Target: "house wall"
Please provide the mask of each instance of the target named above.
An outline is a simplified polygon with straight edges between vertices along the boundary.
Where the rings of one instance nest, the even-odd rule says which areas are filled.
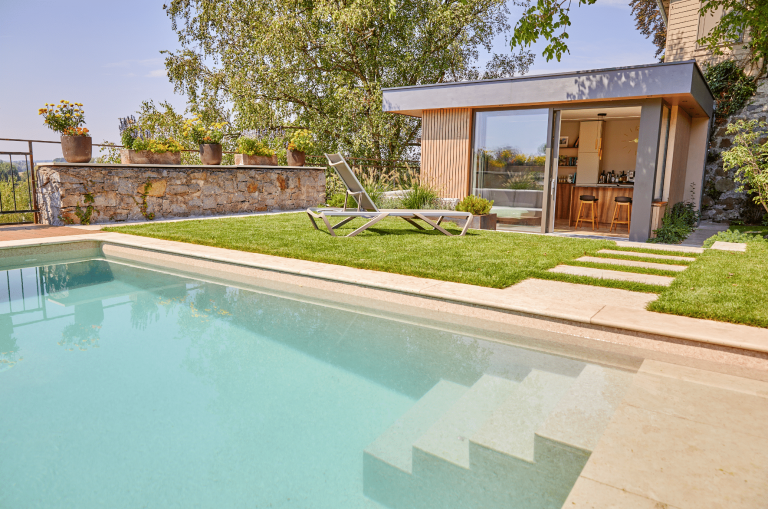
[[[748,53],[742,48],[743,44],[735,44],[733,51],[726,51],[724,56],[715,56],[697,44],[700,20],[699,11],[701,4],[700,0],[677,0],[670,3],[668,12],[669,24],[667,31],[667,41],[665,55],[665,62],[676,62],[695,59],[701,65],[708,63],[713,63],[732,58],[741,59]]]
[[[453,108],[450,109],[425,110],[422,119],[422,137],[421,176],[438,191],[442,198],[462,198],[469,194],[470,186],[471,121],[473,112],[468,108]]]
[[[686,200],[686,193],[690,184],[686,180],[686,175],[689,151],[691,124],[691,118],[681,109],[677,106],[673,106],[671,110],[670,128],[665,173],[664,198],[670,205]],[[700,180],[694,183],[697,189],[702,185]]]
[[[638,138],[639,130],[640,118],[635,119],[619,120],[609,120],[605,122],[605,126],[603,130],[603,154],[601,167],[601,171],[612,171],[619,174],[622,172],[635,171],[638,143],[631,141]]]

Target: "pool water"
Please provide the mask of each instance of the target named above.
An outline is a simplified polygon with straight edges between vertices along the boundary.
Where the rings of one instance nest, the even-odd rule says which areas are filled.
[[[382,507],[560,507],[589,455],[595,437],[580,438],[583,428],[598,436],[616,405],[614,401],[632,377],[626,372],[411,323],[266,292],[246,290],[117,262],[98,259],[0,271],[0,349],[0,508],[258,507],[335,508]],[[573,401],[590,408],[581,417]]]

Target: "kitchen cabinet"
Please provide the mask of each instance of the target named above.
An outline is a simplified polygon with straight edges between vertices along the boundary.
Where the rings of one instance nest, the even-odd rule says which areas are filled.
[[[600,164],[602,152],[602,121],[586,121],[580,123],[579,146],[576,183],[583,185],[593,184],[597,183],[598,178],[600,171]]]

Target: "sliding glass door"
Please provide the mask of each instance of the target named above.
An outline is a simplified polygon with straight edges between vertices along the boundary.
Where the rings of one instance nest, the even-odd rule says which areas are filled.
[[[549,201],[545,195],[546,181],[549,174],[546,170],[547,160],[547,142],[550,137],[549,109],[475,111],[472,163],[473,181],[473,194],[495,201],[491,212],[498,215],[498,229],[541,232],[543,212]]]

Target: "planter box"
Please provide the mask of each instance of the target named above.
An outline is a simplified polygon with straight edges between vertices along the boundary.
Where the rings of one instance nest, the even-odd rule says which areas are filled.
[[[469,227],[471,229],[496,230],[498,221],[497,214],[480,215],[474,215]],[[454,221],[459,227],[463,227],[466,223],[466,220],[459,218],[450,218],[449,216],[448,221]]]
[[[123,149],[120,151],[122,164],[133,164],[156,165],[160,164],[165,165],[181,165],[181,152],[175,153],[168,152],[162,153],[155,153],[148,151],[138,151]]]
[[[287,158],[288,166],[301,167],[305,165],[305,161],[306,157],[305,153],[301,151],[291,150],[287,150]]]
[[[221,144],[201,144],[199,147],[199,153],[201,161],[203,165],[220,165],[223,157],[223,150]]]
[[[277,166],[278,164],[276,155],[270,156],[252,156],[244,154],[235,154],[235,165],[243,166]]]
[[[92,157],[92,138],[87,136],[71,136],[63,135],[60,137],[63,156],[68,163],[89,163]]]

